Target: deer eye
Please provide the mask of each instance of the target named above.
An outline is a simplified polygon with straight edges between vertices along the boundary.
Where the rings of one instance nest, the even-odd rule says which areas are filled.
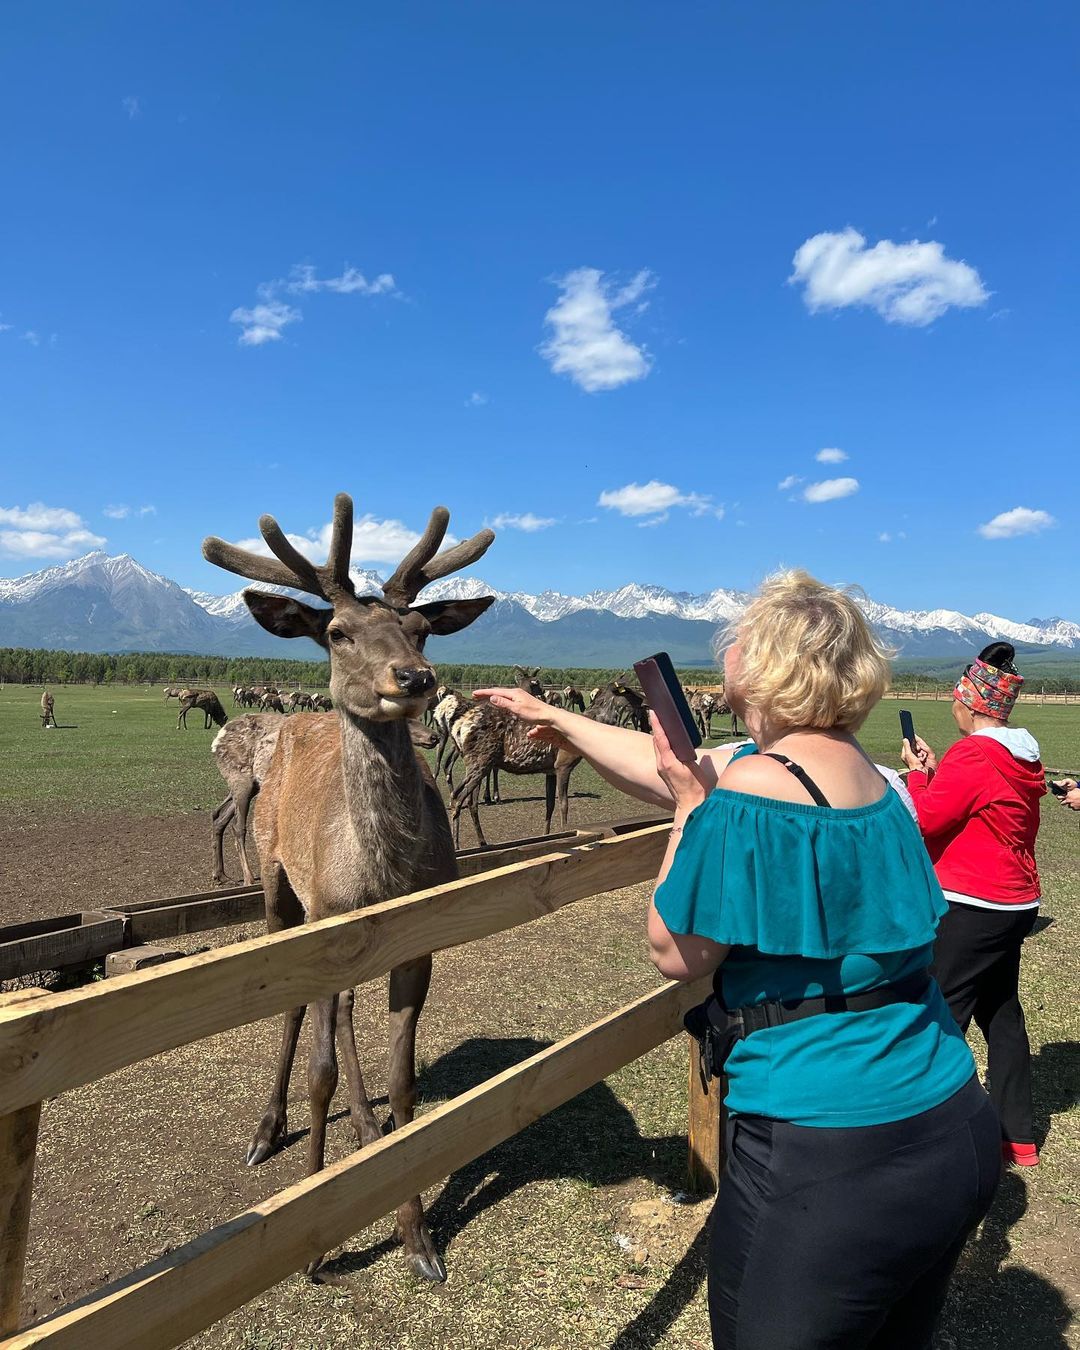
[[[353,642],[351,638],[343,629],[331,629],[329,635],[331,643],[335,645],[341,645]]]

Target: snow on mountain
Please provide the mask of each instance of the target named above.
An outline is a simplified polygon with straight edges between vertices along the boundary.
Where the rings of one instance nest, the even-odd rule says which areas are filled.
[[[125,555],[113,557],[97,550],[68,563],[12,579],[0,579],[0,644],[62,647],[85,650],[125,650],[144,649],[243,652],[266,640],[252,620],[239,590],[223,595],[183,588]],[[505,630],[509,642],[526,641],[524,624],[575,625],[574,632],[592,631],[602,646],[600,616],[658,624],[685,621],[695,624],[695,642],[707,649],[705,624],[716,626],[739,617],[751,599],[746,593],[720,588],[701,594],[672,591],[657,585],[634,583],[575,596],[548,590],[537,594],[500,590],[476,576],[453,576],[433,583],[421,594],[421,602],[492,595],[498,600],[482,621],[492,632]],[[1080,651],[1080,624],[1060,617],[1019,623],[985,611],[969,617],[955,610],[903,611],[869,598],[858,602],[879,633],[904,655],[946,655],[977,648],[996,638],[1033,645]],[[382,578],[374,571],[358,569],[351,573],[358,594],[381,594]],[[258,586],[281,594],[301,594],[283,587]]]

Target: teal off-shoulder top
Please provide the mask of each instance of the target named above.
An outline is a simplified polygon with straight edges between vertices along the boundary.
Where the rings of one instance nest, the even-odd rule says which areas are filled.
[[[881,799],[864,807],[846,809],[788,802],[716,788],[689,816],[667,877],[655,894],[656,909],[670,932],[702,936],[732,948],[716,974],[716,991],[728,1007],[870,990],[929,965],[936,927],[947,907],[918,829],[897,793],[887,785]],[[754,1032],[737,1043],[727,1060],[728,1109],[811,1126],[848,1128],[900,1120],[936,1106],[965,1084],[974,1072],[974,1059],[935,982],[921,1001],[860,1012],[830,1013]]]

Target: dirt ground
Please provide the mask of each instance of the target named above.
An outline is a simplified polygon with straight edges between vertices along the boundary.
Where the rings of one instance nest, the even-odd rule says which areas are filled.
[[[450,1272],[446,1286],[431,1288],[412,1281],[390,1239],[391,1219],[372,1226],[332,1254],[324,1284],[295,1275],[187,1344],[205,1350],[300,1350],[345,1347],[661,1347],[696,1350],[709,1344],[703,1285],[707,1202],[684,1197],[686,1047],[672,1041],[476,1161],[425,1196],[431,1228]],[[262,1022],[158,1057],[44,1104],[23,1316],[36,1319],[190,1238],[303,1176],[307,1110],[302,1071],[295,1075],[288,1146],[259,1169],[244,1167],[246,1145],[266,1101],[279,1033],[277,1022]],[[651,987],[658,979],[645,959],[643,923],[649,888],[642,886],[586,901],[524,928],[436,957],[434,983],[420,1029],[421,1109],[455,1095]],[[1047,1165],[1031,1175],[1010,1174],[959,1272],[939,1342],[940,1350],[1038,1350],[1079,1345],[1068,1310],[1080,1294],[1075,1193],[1053,1162],[1058,1149],[1076,1149],[1076,1072],[1075,1043],[1043,1038],[1038,1008],[1030,1016]],[[0,924],[122,901],[205,889],[209,884],[208,814],[135,818],[122,814],[51,813],[48,821],[25,812],[7,816],[0,834]],[[373,1093],[385,1079],[384,985],[358,990],[357,1017],[361,1056]],[[521,781],[508,789],[524,798],[486,812],[493,841],[539,832],[542,806]],[[637,812],[620,800],[583,797],[572,805],[572,824]],[[354,1144],[341,1096],[330,1129],[330,1160],[346,1156]],[[187,950],[256,935],[254,927],[200,935],[181,944]],[[1058,935],[1061,961],[1072,961],[1076,944],[1057,923]]]

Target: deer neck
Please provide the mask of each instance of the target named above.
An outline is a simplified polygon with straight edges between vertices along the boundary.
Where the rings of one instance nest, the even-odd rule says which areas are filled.
[[[407,893],[421,848],[423,805],[423,784],[406,721],[377,722],[352,716],[341,710],[342,758],[345,792],[353,833],[374,900]]]

